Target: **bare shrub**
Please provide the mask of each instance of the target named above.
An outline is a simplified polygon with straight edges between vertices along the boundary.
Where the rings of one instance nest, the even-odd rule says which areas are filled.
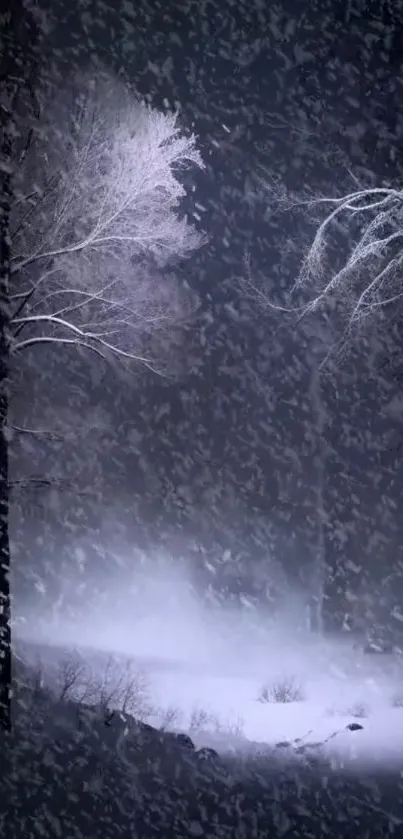
[[[274,703],[285,704],[299,702],[305,700],[305,695],[301,685],[296,681],[294,677],[284,677],[283,679],[264,685],[257,700],[262,703]]]
[[[133,714],[138,718],[144,720],[149,717],[152,712],[152,708],[150,694],[150,687],[148,678],[145,672],[134,667],[133,662],[128,662],[123,673],[121,684],[121,709],[124,714]]]
[[[159,721],[159,727],[161,731],[170,730],[174,728],[177,728],[179,724],[183,717],[182,711],[176,706],[171,705],[166,708],[157,709],[156,714]]]
[[[370,710],[368,705],[363,702],[357,702],[352,705],[346,708],[342,708],[334,706],[326,709],[327,715],[334,717],[344,717],[349,716],[357,719],[364,718],[368,717]]]
[[[14,667],[14,677],[15,691],[19,696],[19,703],[23,694],[23,704],[35,704],[39,698],[48,699],[54,703],[72,703],[76,706],[79,717],[88,713],[90,720],[95,716],[100,716],[108,726],[116,712],[133,717],[137,720],[147,721],[154,711],[151,699],[150,683],[146,673],[137,667],[131,659],[124,663],[110,655],[102,674],[94,671],[90,664],[75,650],[64,653],[56,665],[45,665],[38,655],[34,666],[26,665],[22,659],[14,659],[19,665]],[[172,713],[167,709],[167,725],[172,719]]]
[[[239,716],[232,720],[223,720],[219,715],[209,711],[200,707],[195,707],[191,713],[188,725],[189,731],[193,734],[209,734],[216,735],[221,739],[238,739],[244,737],[244,722],[243,718]]]
[[[211,727],[215,725],[217,730],[218,719],[215,715],[200,707],[196,707],[191,711],[189,722],[189,731],[196,733],[211,730]]]
[[[243,716],[237,716],[235,720],[229,724],[228,728],[228,732],[233,736],[237,738],[244,738],[244,730],[245,722]]]
[[[150,686],[146,674],[141,670],[136,668],[131,660],[122,668],[114,658],[110,655],[103,674],[101,678],[95,677],[91,679],[89,693],[93,702],[99,706],[103,713],[107,713],[114,709],[119,710],[124,714],[130,714],[143,721],[149,718],[153,710],[150,698]]]
[[[358,719],[366,718],[369,714],[369,707],[363,702],[357,702],[350,706],[347,710],[347,715],[351,716]]]
[[[61,701],[70,698],[84,700],[86,696],[86,687],[88,687],[89,670],[78,654],[71,653],[67,653],[63,658],[59,665],[56,680],[56,686],[57,698]]]
[[[225,736],[230,736],[231,738],[243,736],[244,722],[243,718],[239,716],[234,720],[228,719],[223,720],[219,715],[211,713],[208,720],[209,730],[218,735]]]

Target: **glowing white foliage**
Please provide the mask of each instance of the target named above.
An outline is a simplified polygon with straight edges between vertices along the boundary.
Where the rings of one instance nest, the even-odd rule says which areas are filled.
[[[144,105],[126,89],[107,80],[86,80],[76,95],[61,90],[56,98],[45,103],[39,132],[24,161],[19,176],[19,196],[14,206],[13,219],[12,303],[13,353],[42,342],[84,345],[103,355],[110,353],[148,363],[139,349],[140,338],[166,326],[168,322],[183,317],[185,306],[177,289],[161,278],[161,270],[174,259],[185,257],[200,244],[201,238],[180,212],[180,203],[186,193],[180,176],[191,166],[202,167],[194,136],[181,134],[176,114],[161,113]]]

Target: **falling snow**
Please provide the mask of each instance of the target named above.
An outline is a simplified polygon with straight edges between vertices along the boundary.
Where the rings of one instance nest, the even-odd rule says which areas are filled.
[[[250,839],[333,836],[372,839],[403,835],[403,535],[401,510],[403,341],[402,320],[403,217],[400,5],[392,2],[193,0],[165,2],[6,0],[1,6],[0,321],[0,837],[86,837]]]

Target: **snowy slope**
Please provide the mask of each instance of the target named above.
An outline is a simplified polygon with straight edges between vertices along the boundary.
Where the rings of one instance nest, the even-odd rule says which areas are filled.
[[[158,725],[166,711],[176,709],[174,726],[192,732],[200,742],[210,742],[213,736],[223,749],[234,744],[247,750],[247,741],[260,742],[281,751],[286,755],[316,755],[320,746],[324,754],[351,768],[367,765],[380,766],[403,765],[403,702],[399,690],[399,672],[402,666],[399,657],[366,656],[345,643],[308,644],[306,639],[301,647],[288,648],[272,657],[266,656],[265,667],[256,653],[255,673],[248,672],[242,676],[240,665],[231,669],[231,660],[223,661],[220,673],[217,661],[212,660],[209,667],[196,659],[190,662],[178,655],[177,659],[154,655],[138,654],[133,658],[134,666],[146,674],[153,706],[157,710],[148,721]],[[44,670],[56,672],[58,664],[66,653],[66,648],[24,641],[18,645],[18,655],[34,664],[40,659],[44,662]],[[301,690],[301,701],[284,702],[259,702],[263,686],[279,685],[290,677]],[[83,646],[78,650],[84,661],[100,674],[105,670],[111,652]],[[114,655],[122,669],[129,658],[127,652]],[[353,723],[363,727],[353,732],[346,727]]]

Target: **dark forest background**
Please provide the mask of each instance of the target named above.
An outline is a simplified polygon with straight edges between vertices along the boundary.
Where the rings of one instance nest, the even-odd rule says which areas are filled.
[[[183,124],[197,134],[207,169],[197,175],[188,196],[189,208],[209,242],[179,270],[198,300],[198,312],[181,337],[180,363],[172,379],[141,372],[129,382],[74,355],[35,353],[15,372],[13,412],[21,423],[57,428],[58,439],[18,438],[13,448],[13,478],[45,476],[53,487],[32,485],[13,492],[13,540],[16,599],[23,605],[50,603],[74,573],[76,547],[82,545],[87,557],[86,590],[93,594],[109,585],[111,556],[124,555],[121,578],[139,550],[148,553],[150,565],[159,551],[190,570],[201,592],[213,585],[227,597],[244,593],[271,599],[282,568],[296,587],[309,585],[317,534],[315,439],[309,383],[313,348],[320,354],[334,327],[328,321],[304,326],[263,311],[241,285],[248,251],[254,281],[278,302],[286,298],[313,230],[303,214],[275,213],[271,196],[262,188],[261,177],[296,193],[339,194],[352,188],[352,175],[365,185],[401,182],[403,30],[401,4],[353,2],[207,2],[120,2],[109,9],[96,2],[53,5],[53,27],[45,43],[54,75],[98,61],[122,75],[156,108],[179,107]],[[402,409],[401,395],[403,366],[401,312],[379,319],[358,335],[341,363],[327,369],[322,386],[326,420],[326,472],[325,485],[327,588],[327,626],[340,628],[364,589],[372,591],[377,602],[382,587],[388,616],[403,594],[401,533]]]

